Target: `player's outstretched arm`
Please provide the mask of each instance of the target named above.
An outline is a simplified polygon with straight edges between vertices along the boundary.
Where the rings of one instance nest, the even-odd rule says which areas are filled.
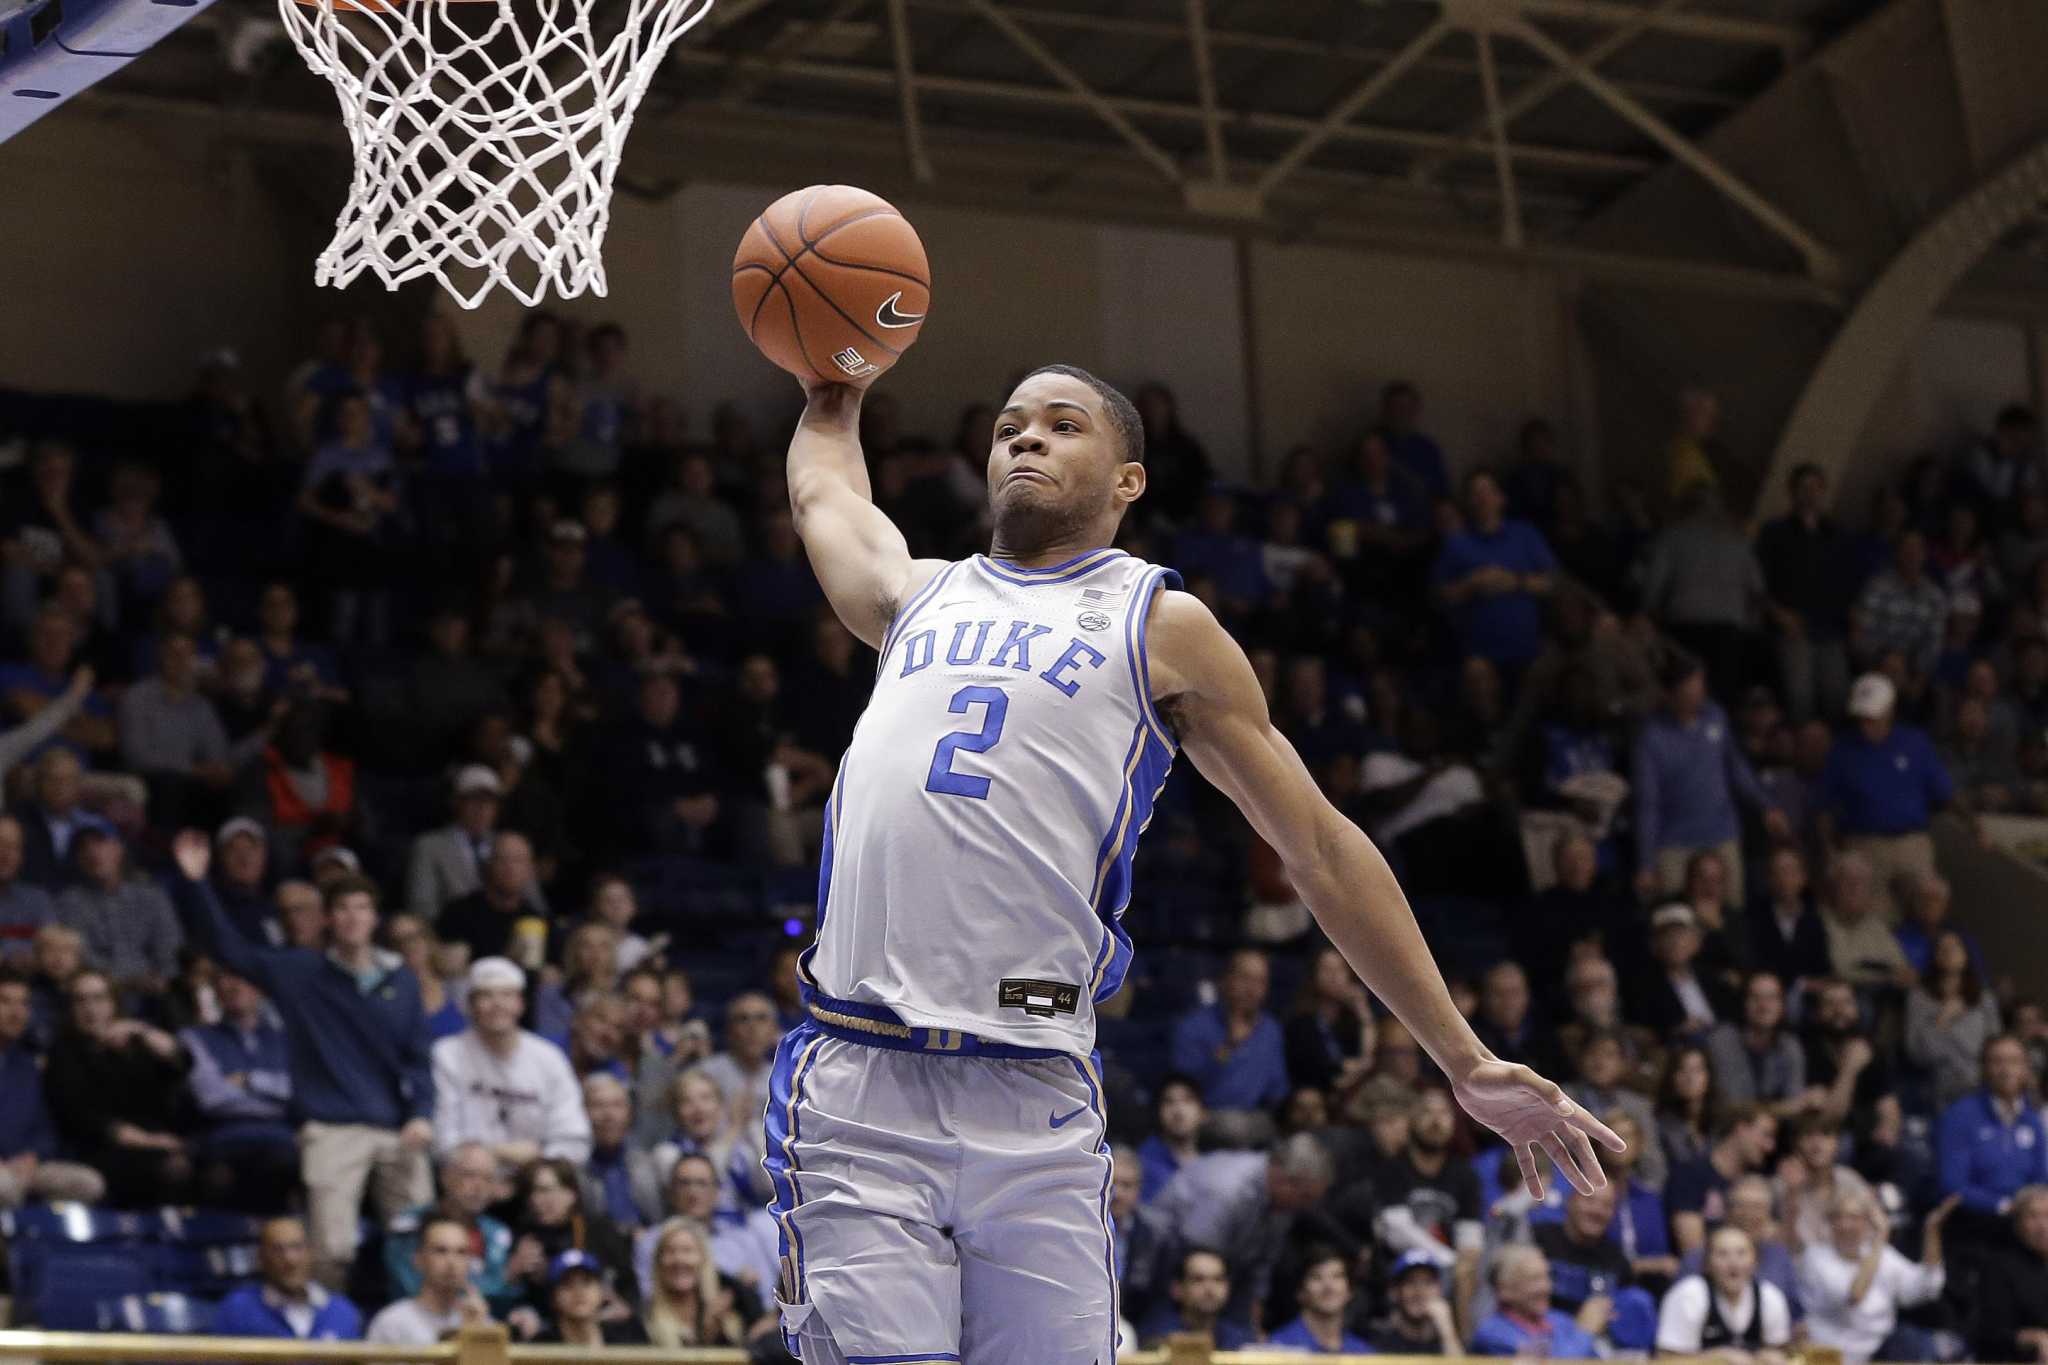
[[[1292,745],[1273,725],[1255,674],[1243,652],[1197,598],[1170,591],[1153,603],[1148,630],[1148,665],[1159,709],[1199,772],[1233,801],[1283,861],[1290,879],[1330,939],[1366,984],[1400,1018],[1449,1078],[1460,1105],[1512,1144],[1532,1195],[1543,1191],[1533,1149],[1541,1146],[1573,1186],[1586,1192],[1606,1184],[1588,1137],[1619,1152],[1625,1144],[1548,1079],[1492,1057],[1457,1010],[1390,867],[1370,840],[1323,797]]]
[[[807,405],[787,452],[787,480],[794,522],[814,571],[841,622],[869,646],[879,648],[899,606],[940,567],[940,561],[913,561],[902,533],[873,502],[870,481],[859,439],[860,389],[832,383],[807,389]]]

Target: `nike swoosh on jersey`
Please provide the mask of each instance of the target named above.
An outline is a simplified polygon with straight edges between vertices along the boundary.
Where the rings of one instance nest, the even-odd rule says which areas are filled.
[[[1051,1114],[1049,1118],[1050,1128],[1058,1129],[1063,1127],[1074,1119],[1087,1111],[1088,1106],[1084,1105],[1064,1115]]]
[[[924,320],[925,314],[910,314],[899,311],[897,307],[903,292],[899,290],[882,303],[876,311],[876,320],[881,327],[892,329],[900,329],[916,326]]]

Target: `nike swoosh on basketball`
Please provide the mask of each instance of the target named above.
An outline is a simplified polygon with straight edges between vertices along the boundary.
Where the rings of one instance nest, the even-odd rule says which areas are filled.
[[[899,311],[897,305],[902,297],[900,289],[881,304],[876,313],[876,320],[881,327],[892,329],[910,328],[924,321],[925,314],[910,314]]]
[[[1074,1119],[1087,1111],[1088,1106],[1083,1105],[1065,1115],[1051,1114],[1049,1118],[1050,1127],[1054,1129],[1061,1128]]]

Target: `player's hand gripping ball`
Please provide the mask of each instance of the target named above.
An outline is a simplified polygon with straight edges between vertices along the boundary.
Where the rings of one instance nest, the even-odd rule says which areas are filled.
[[[920,334],[930,301],[930,271],[923,245],[912,227],[893,206],[870,192],[849,186],[823,185],[792,192],[772,204],[747,230],[735,255],[732,286],[737,318],[767,359],[807,384],[844,383],[865,386],[894,365]]]

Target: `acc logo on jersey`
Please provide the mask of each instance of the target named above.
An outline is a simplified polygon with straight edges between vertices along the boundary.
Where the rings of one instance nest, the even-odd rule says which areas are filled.
[[[1102,612],[1090,610],[1079,614],[1077,618],[1077,624],[1085,630],[1094,632],[1108,629],[1111,623],[1110,618]]]

